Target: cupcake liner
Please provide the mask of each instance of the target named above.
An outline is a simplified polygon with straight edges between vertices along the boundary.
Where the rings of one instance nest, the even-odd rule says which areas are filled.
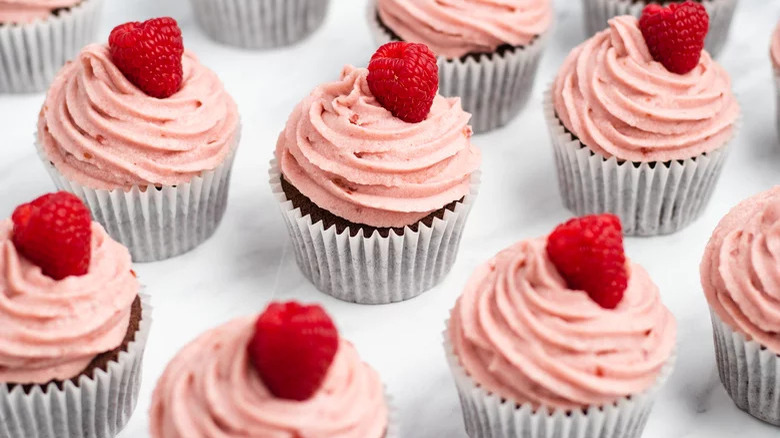
[[[755,341],[746,339],[744,335],[736,332],[722,320],[714,310],[710,309],[713,328],[713,336],[720,379],[723,385],[736,405],[742,410],[761,420],[780,427],[780,357]]]
[[[271,48],[290,45],[304,39],[322,25],[331,0],[190,0],[197,20],[201,27],[211,38],[221,43],[249,49]]]
[[[128,248],[134,262],[149,262],[163,260],[188,252],[208,239],[217,229],[226,210],[233,162],[238,144],[240,135],[237,135],[232,151],[221,165],[194,178],[190,182],[172,186],[163,186],[159,188],[134,186],[128,190],[121,188],[110,190],[89,188],[65,177],[48,159],[40,144],[36,142],[42,160],[57,188],[77,195],[90,209],[94,220],[100,223],[111,237]]]
[[[27,394],[20,384],[9,390],[8,385],[0,382],[0,435],[4,438],[60,438],[64,437],[95,438],[113,438],[124,428],[135,408],[141,383],[143,354],[150,330],[152,308],[147,295],[140,294],[142,305],[142,318],[134,340],[128,344],[126,351],[121,352],[117,360],[108,364],[107,370],[97,369],[92,377],[81,376],[76,384],[71,381],[64,382],[61,389],[53,382],[44,387],[36,386]]]
[[[647,4],[652,1],[616,0],[582,0],[583,5],[585,25],[588,35],[592,35],[605,29],[608,25],[608,20],[613,17],[623,15],[632,15],[638,18]],[[737,0],[704,0],[703,3],[710,16],[710,29],[705,42],[706,50],[714,57],[718,55],[727,41],[733,15],[737,4]]]
[[[650,236],[673,233],[683,228],[699,217],[707,205],[715,188],[728,152],[729,142],[715,151],[684,160],[644,163],[625,161],[618,161],[614,156],[608,159],[592,151],[567,131],[555,114],[551,91],[545,93],[544,110],[554,152],[561,196],[566,207],[578,216],[610,212],[620,217],[625,235]]]
[[[658,392],[672,372],[676,358],[673,354],[661,371],[654,386],[642,393],[623,398],[613,404],[604,406],[592,406],[587,409],[570,412],[559,409],[552,411],[545,409],[534,410],[529,403],[520,405],[502,398],[485,390],[470,377],[460,363],[454,351],[447,328],[444,333],[444,346],[448,362],[453,375],[461,403],[466,431],[471,438],[513,438],[522,437],[545,438],[640,438]]]
[[[85,0],[79,5],[51,16],[47,19],[29,24],[0,24],[0,93],[27,93],[44,91],[64,64],[75,57],[81,48],[94,40],[102,10],[103,0]]]
[[[506,124],[519,114],[526,104],[531,94],[539,63],[547,43],[549,32],[538,37],[527,46],[510,49],[503,53],[484,54],[457,59],[449,59],[442,56],[438,56],[439,78],[439,91],[444,97],[460,97],[464,110],[472,114],[471,124],[475,133],[483,133],[500,127]],[[389,34],[379,21],[375,1],[369,1],[368,21],[375,40],[379,45],[392,41],[394,37]]]
[[[436,218],[430,227],[420,223],[416,232],[406,226],[402,235],[391,232],[384,238],[376,231],[368,238],[361,232],[353,236],[348,228],[339,233],[334,225],[326,230],[321,220],[313,224],[310,214],[305,216],[287,198],[281,186],[281,172],[274,158],[269,172],[271,189],[278,202],[291,239],[296,260],[302,272],[319,290],[340,300],[364,304],[384,304],[411,299],[436,285],[450,270],[456,258],[463,229],[479,188],[479,175],[472,176],[471,192],[451,211],[446,209],[443,219]]]

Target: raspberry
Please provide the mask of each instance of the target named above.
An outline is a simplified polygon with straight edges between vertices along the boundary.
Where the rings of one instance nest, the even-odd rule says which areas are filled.
[[[628,283],[628,275],[623,245],[622,225],[619,218],[610,214],[603,214],[575,218],[557,227],[549,236],[547,242],[547,253],[549,258],[566,281],[570,289],[583,290],[597,303],[603,308],[614,309],[622,299]]]
[[[369,72],[367,80],[370,90],[379,103],[395,116],[408,123],[417,123],[423,121],[428,116],[439,85],[437,60],[435,56],[426,45],[406,42],[391,42],[380,47],[372,57],[368,67]]]
[[[66,192],[58,192],[42,196],[29,203],[18,206],[12,215],[13,227],[12,241],[18,252],[27,259],[41,268],[44,274],[56,280],[60,280],[66,277],[83,275],[88,272],[91,256],[91,219],[90,212],[78,197]]]
[[[339,336],[335,325],[323,309],[319,305],[304,306],[296,302],[272,303],[258,318],[255,325],[255,333],[248,346],[249,355],[255,367],[266,386],[274,395],[280,398],[301,401],[311,398],[321,386],[334,359],[339,345]]]
[[[184,52],[181,31],[176,21],[169,17],[151,19],[144,22],[131,22],[120,25],[113,29],[109,38],[110,53],[114,63],[127,79],[148,95],[157,98],[166,98],[178,92],[182,85],[183,77],[182,56]]]
[[[704,45],[709,26],[709,17],[705,7],[701,4],[689,0],[683,3],[673,3],[666,7],[655,4],[648,5],[644,10],[639,21],[639,25],[650,52],[654,59],[664,65],[666,69],[674,73],[683,74],[690,72],[698,65]]]

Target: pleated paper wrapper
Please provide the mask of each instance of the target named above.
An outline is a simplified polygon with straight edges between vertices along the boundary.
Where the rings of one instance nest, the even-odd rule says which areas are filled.
[[[331,0],[190,0],[198,23],[211,38],[221,43],[248,49],[265,49],[290,45],[307,37],[323,24]]]
[[[67,61],[74,59],[81,49],[95,39],[104,0],[85,0],[76,6],[30,24],[0,24],[0,93],[28,93],[45,91],[52,80]]]
[[[470,56],[460,59],[448,59],[442,56],[438,57],[439,77],[439,93],[448,97],[460,97],[463,109],[472,114],[471,124],[475,133],[487,132],[505,125],[519,114],[530,98],[539,64],[551,30],[539,36],[525,47],[510,49],[503,53],[482,54],[477,57]],[[370,27],[378,46],[394,40],[379,21],[374,0],[370,0],[367,14]]]
[[[480,386],[468,375],[456,356],[447,329],[444,333],[444,346],[447,359],[455,381],[461,403],[466,431],[473,438],[640,438],[647,422],[658,392],[670,375],[674,367],[675,359],[674,354],[662,369],[654,386],[645,392],[624,398],[611,405],[590,407],[586,410],[570,412],[558,409],[551,412],[546,409],[534,410],[530,404],[519,405],[488,392]]]
[[[0,435],[4,438],[113,438],[122,430],[129,420],[136,406],[142,378],[142,366],[144,351],[152,321],[152,309],[148,296],[140,294],[142,305],[142,318],[134,340],[127,345],[126,351],[121,352],[117,360],[108,364],[107,370],[96,369],[92,377],[81,376],[76,384],[68,380],[59,389],[54,382],[43,388],[37,385],[27,394],[20,384],[10,390],[6,384],[0,383]]]
[[[583,6],[585,26],[589,37],[607,28],[609,19],[616,16],[625,15],[632,15],[639,18],[646,5],[658,2],[626,0],[582,0]],[[705,48],[714,58],[718,55],[727,41],[732,20],[738,0],[702,0],[704,5],[708,12],[710,19],[710,29],[705,42]]]
[[[431,227],[419,222],[417,232],[406,227],[400,236],[392,231],[384,238],[377,231],[367,238],[362,231],[351,237],[349,228],[338,233],[335,226],[325,229],[322,222],[313,223],[310,215],[304,216],[287,198],[281,186],[281,172],[274,158],[269,172],[271,189],[278,202],[291,239],[296,260],[302,272],[319,290],[340,300],[363,304],[384,304],[411,299],[438,284],[450,270],[456,258],[463,230],[479,188],[479,174],[472,175],[471,191],[453,210],[445,210],[443,219],[435,218]]]
[[[620,217],[625,235],[650,236],[674,233],[685,227],[700,216],[707,205],[715,188],[727,155],[729,143],[714,151],[690,159],[647,163],[619,161],[614,157],[608,159],[592,151],[569,133],[555,114],[551,92],[547,91],[544,100],[544,110],[555,158],[558,175],[560,193],[566,207],[578,216],[591,214],[612,213]],[[740,126],[737,122],[734,131]]]

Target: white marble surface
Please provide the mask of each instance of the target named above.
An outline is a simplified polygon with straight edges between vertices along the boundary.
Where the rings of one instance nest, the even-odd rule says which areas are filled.
[[[121,22],[169,14],[180,20],[186,45],[217,71],[239,104],[244,124],[228,211],[216,236],[193,252],[169,261],[136,266],[155,307],[155,321],[146,355],[144,383],[138,407],[122,438],[147,437],[147,413],[151,392],[166,363],[182,345],[205,330],[237,316],[260,311],[272,299],[293,299],[321,303],[333,314],[343,335],[355,342],[363,358],[378,369],[396,401],[405,438],[465,437],[457,397],[441,348],[441,332],[449,311],[473,267],[518,239],[544,234],[569,216],[559,198],[554,168],[540,105],[541,95],[568,50],[584,38],[578,0],[556,0],[558,19],[555,38],[542,64],[533,101],[522,115],[503,130],[473,138],[484,151],[483,186],[467,229],[455,269],[439,287],[410,302],[379,307],[366,307],[339,302],[316,291],[297,270],[279,212],[267,186],[267,167],[277,136],[293,106],[317,83],[336,78],[343,64],[366,65],[374,47],[364,21],[364,0],[334,0],[327,24],[308,41],[288,49],[266,52],[242,52],[211,43],[196,27],[186,0],[108,0],[101,37],[104,41],[112,27]],[[666,237],[627,240],[628,255],[645,266],[660,286],[664,299],[679,320],[679,361],[675,372],[663,391],[643,436],[651,438],[770,438],[780,433],[736,409],[718,382],[707,307],[698,280],[698,265],[705,243],[718,220],[741,199],[780,182],[780,151],[774,126],[774,94],[768,52],[769,35],[780,13],[779,0],[742,0],[739,7],[732,37],[720,59],[734,77],[734,87],[744,107],[744,123],[713,199],[704,217],[682,232]],[[0,165],[0,217],[7,217],[15,206],[54,188],[35,154],[32,139],[42,95],[10,96],[0,96],[0,130],[2,138]]]

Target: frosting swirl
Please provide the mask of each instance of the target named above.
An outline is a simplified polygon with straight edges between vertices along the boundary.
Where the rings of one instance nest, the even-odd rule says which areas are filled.
[[[459,99],[447,99],[437,94],[427,119],[420,123],[407,123],[395,117],[378,103],[367,86],[367,70],[346,66],[339,81],[320,85],[294,110],[278,140],[276,154],[284,178],[320,207],[352,222],[378,227],[401,227],[413,224],[433,212],[469,193],[471,176],[479,167],[482,155],[470,142],[471,128],[467,125],[470,115],[462,110]]]
[[[311,399],[301,402],[276,398],[267,390],[248,357],[247,346],[254,332],[254,317],[244,317],[232,321],[202,335],[179,352],[166,369],[159,381],[153,395],[150,417],[152,438],[229,438],[233,437],[322,438],[382,438],[388,426],[388,409],[385,402],[383,387],[376,372],[360,360],[356,351],[350,343],[342,340],[337,353],[322,387]]]
[[[659,292],[644,269],[631,263],[629,283],[623,299],[615,310],[603,309],[582,291],[570,290],[547,256],[545,237],[515,244],[475,271],[451,314],[449,332],[456,356],[471,378],[488,391],[519,404],[529,403],[535,407],[570,410],[589,406],[609,404],[629,395],[639,393],[653,386],[675,347],[676,323],[671,313],[661,302]]]
[[[780,22],[772,34],[771,48],[770,50],[772,62],[775,69],[780,69]]]
[[[602,31],[573,50],[563,64],[553,86],[554,109],[563,125],[593,151],[607,157],[640,162],[680,160],[689,159],[720,148],[731,139],[739,112],[739,106],[732,92],[729,74],[703,50],[698,67],[684,75],[671,73],[661,64],[653,60],[635,18],[630,16],[620,16],[609,21],[609,29]]]
[[[14,23],[25,24],[34,22],[36,20],[48,18],[54,10],[61,8],[69,8],[81,3],[82,0],[0,0],[0,23]]]
[[[437,54],[449,58],[459,58],[470,53],[492,53],[501,45],[522,46],[527,45],[536,37],[547,31],[552,24],[553,12],[550,0],[377,0],[378,13],[383,23],[405,41],[425,43]]]
[[[700,269],[702,285],[709,304],[722,320],[736,331],[757,342],[780,355],[780,185],[742,202],[728,213],[717,226],[706,248]]]
[[[42,274],[41,269],[19,254],[12,242],[13,222],[9,219],[0,223],[0,328],[0,382],[23,384],[43,384],[53,380],[63,381],[79,375],[97,355],[114,349],[121,344],[128,329],[132,304],[138,295],[139,284],[131,270],[131,258],[127,249],[109,237],[99,224],[92,223],[92,256],[88,273],[82,276],[72,276],[58,281]]]
[[[236,104],[224,89],[216,74],[199,63],[192,53],[185,51],[183,58],[184,79],[181,90],[169,98],[159,99],[148,96],[130,82],[113,63],[105,45],[90,45],[82,50],[77,60],[66,65],[55,79],[49,90],[38,122],[38,140],[48,158],[65,177],[94,189],[155,185],[174,185],[184,183],[206,171],[214,169],[224,161],[237,141],[239,120]]]

